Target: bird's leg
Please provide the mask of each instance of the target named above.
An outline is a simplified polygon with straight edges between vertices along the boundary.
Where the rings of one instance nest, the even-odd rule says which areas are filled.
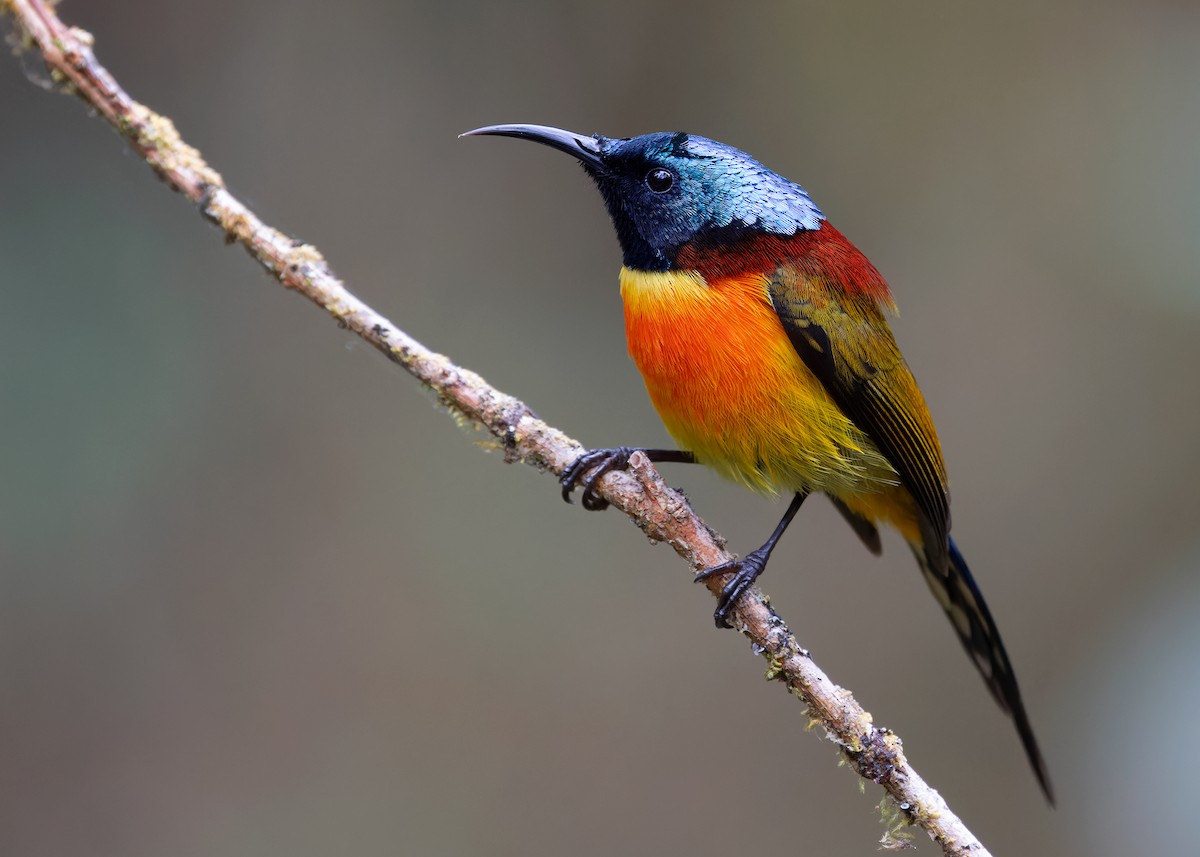
[[[625,469],[632,454],[640,451],[653,462],[697,463],[693,453],[677,450],[619,447],[589,450],[581,455],[565,470],[560,480],[563,500],[572,504],[571,494],[577,485],[582,485],[581,501],[584,508],[593,511],[603,510],[609,506],[609,502],[597,494],[595,489],[599,480],[610,471]]]
[[[718,598],[718,604],[713,616],[717,627],[732,627],[728,621],[728,616],[738,600],[762,573],[775,546],[808,495],[807,492],[797,492],[774,531],[762,546],[750,552],[740,560],[733,560],[697,573],[693,581],[701,582],[717,575],[731,573]]]

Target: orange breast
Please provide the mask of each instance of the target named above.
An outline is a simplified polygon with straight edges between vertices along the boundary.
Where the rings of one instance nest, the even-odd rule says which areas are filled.
[[[769,300],[764,279],[760,275],[724,278],[710,283],[694,272],[651,273],[622,269],[621,285],[629,350],[644,379],[654,406],[681,448],[693,451],[699,460],[751,488],[768,493],[784,490],[826,491],[841,496],[888,491],[898,483],[895,472],[867,437],[844,415],[792,347]]]

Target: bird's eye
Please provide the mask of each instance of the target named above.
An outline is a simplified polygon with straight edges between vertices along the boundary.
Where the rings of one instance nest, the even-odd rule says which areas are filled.
[[[645,177],[645,183],[654,193],[663,193],[671,189],[675,180],[673,173],[666,169],[660,167],[650,170]]]

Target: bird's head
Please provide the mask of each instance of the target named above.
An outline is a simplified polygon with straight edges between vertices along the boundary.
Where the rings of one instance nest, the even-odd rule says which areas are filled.
[[[625,266],[640,270],[661,271],[671,269],[681,248],[689,244],[721,244],[734,242],[749,235],[793,236],[799,231],[820,229],[824,216],[802,187],[774,173],[742,151],[702,137],[681,133],[655,133],[618,140],[597,135],[585,136],[551,127],[524,124],[487,126],[464,134],[509,136],[536,141],[574,156],[596,183],[604,199],[622,247]]]

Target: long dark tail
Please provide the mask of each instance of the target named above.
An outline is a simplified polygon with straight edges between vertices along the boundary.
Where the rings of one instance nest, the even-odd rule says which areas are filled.
[[[1050,803],[1054,804],[1053,790],[1047,770],[1022,701],[1017,681],[997,627],[983,597],[954,541],[950,538],[947,564],[944,570],[934,568],[925,552],[914,547],[914,552],[933,594],[943,607],[961,642],[979,670],[996,701],[1013,719],[1025,752],[1042,789]]]

